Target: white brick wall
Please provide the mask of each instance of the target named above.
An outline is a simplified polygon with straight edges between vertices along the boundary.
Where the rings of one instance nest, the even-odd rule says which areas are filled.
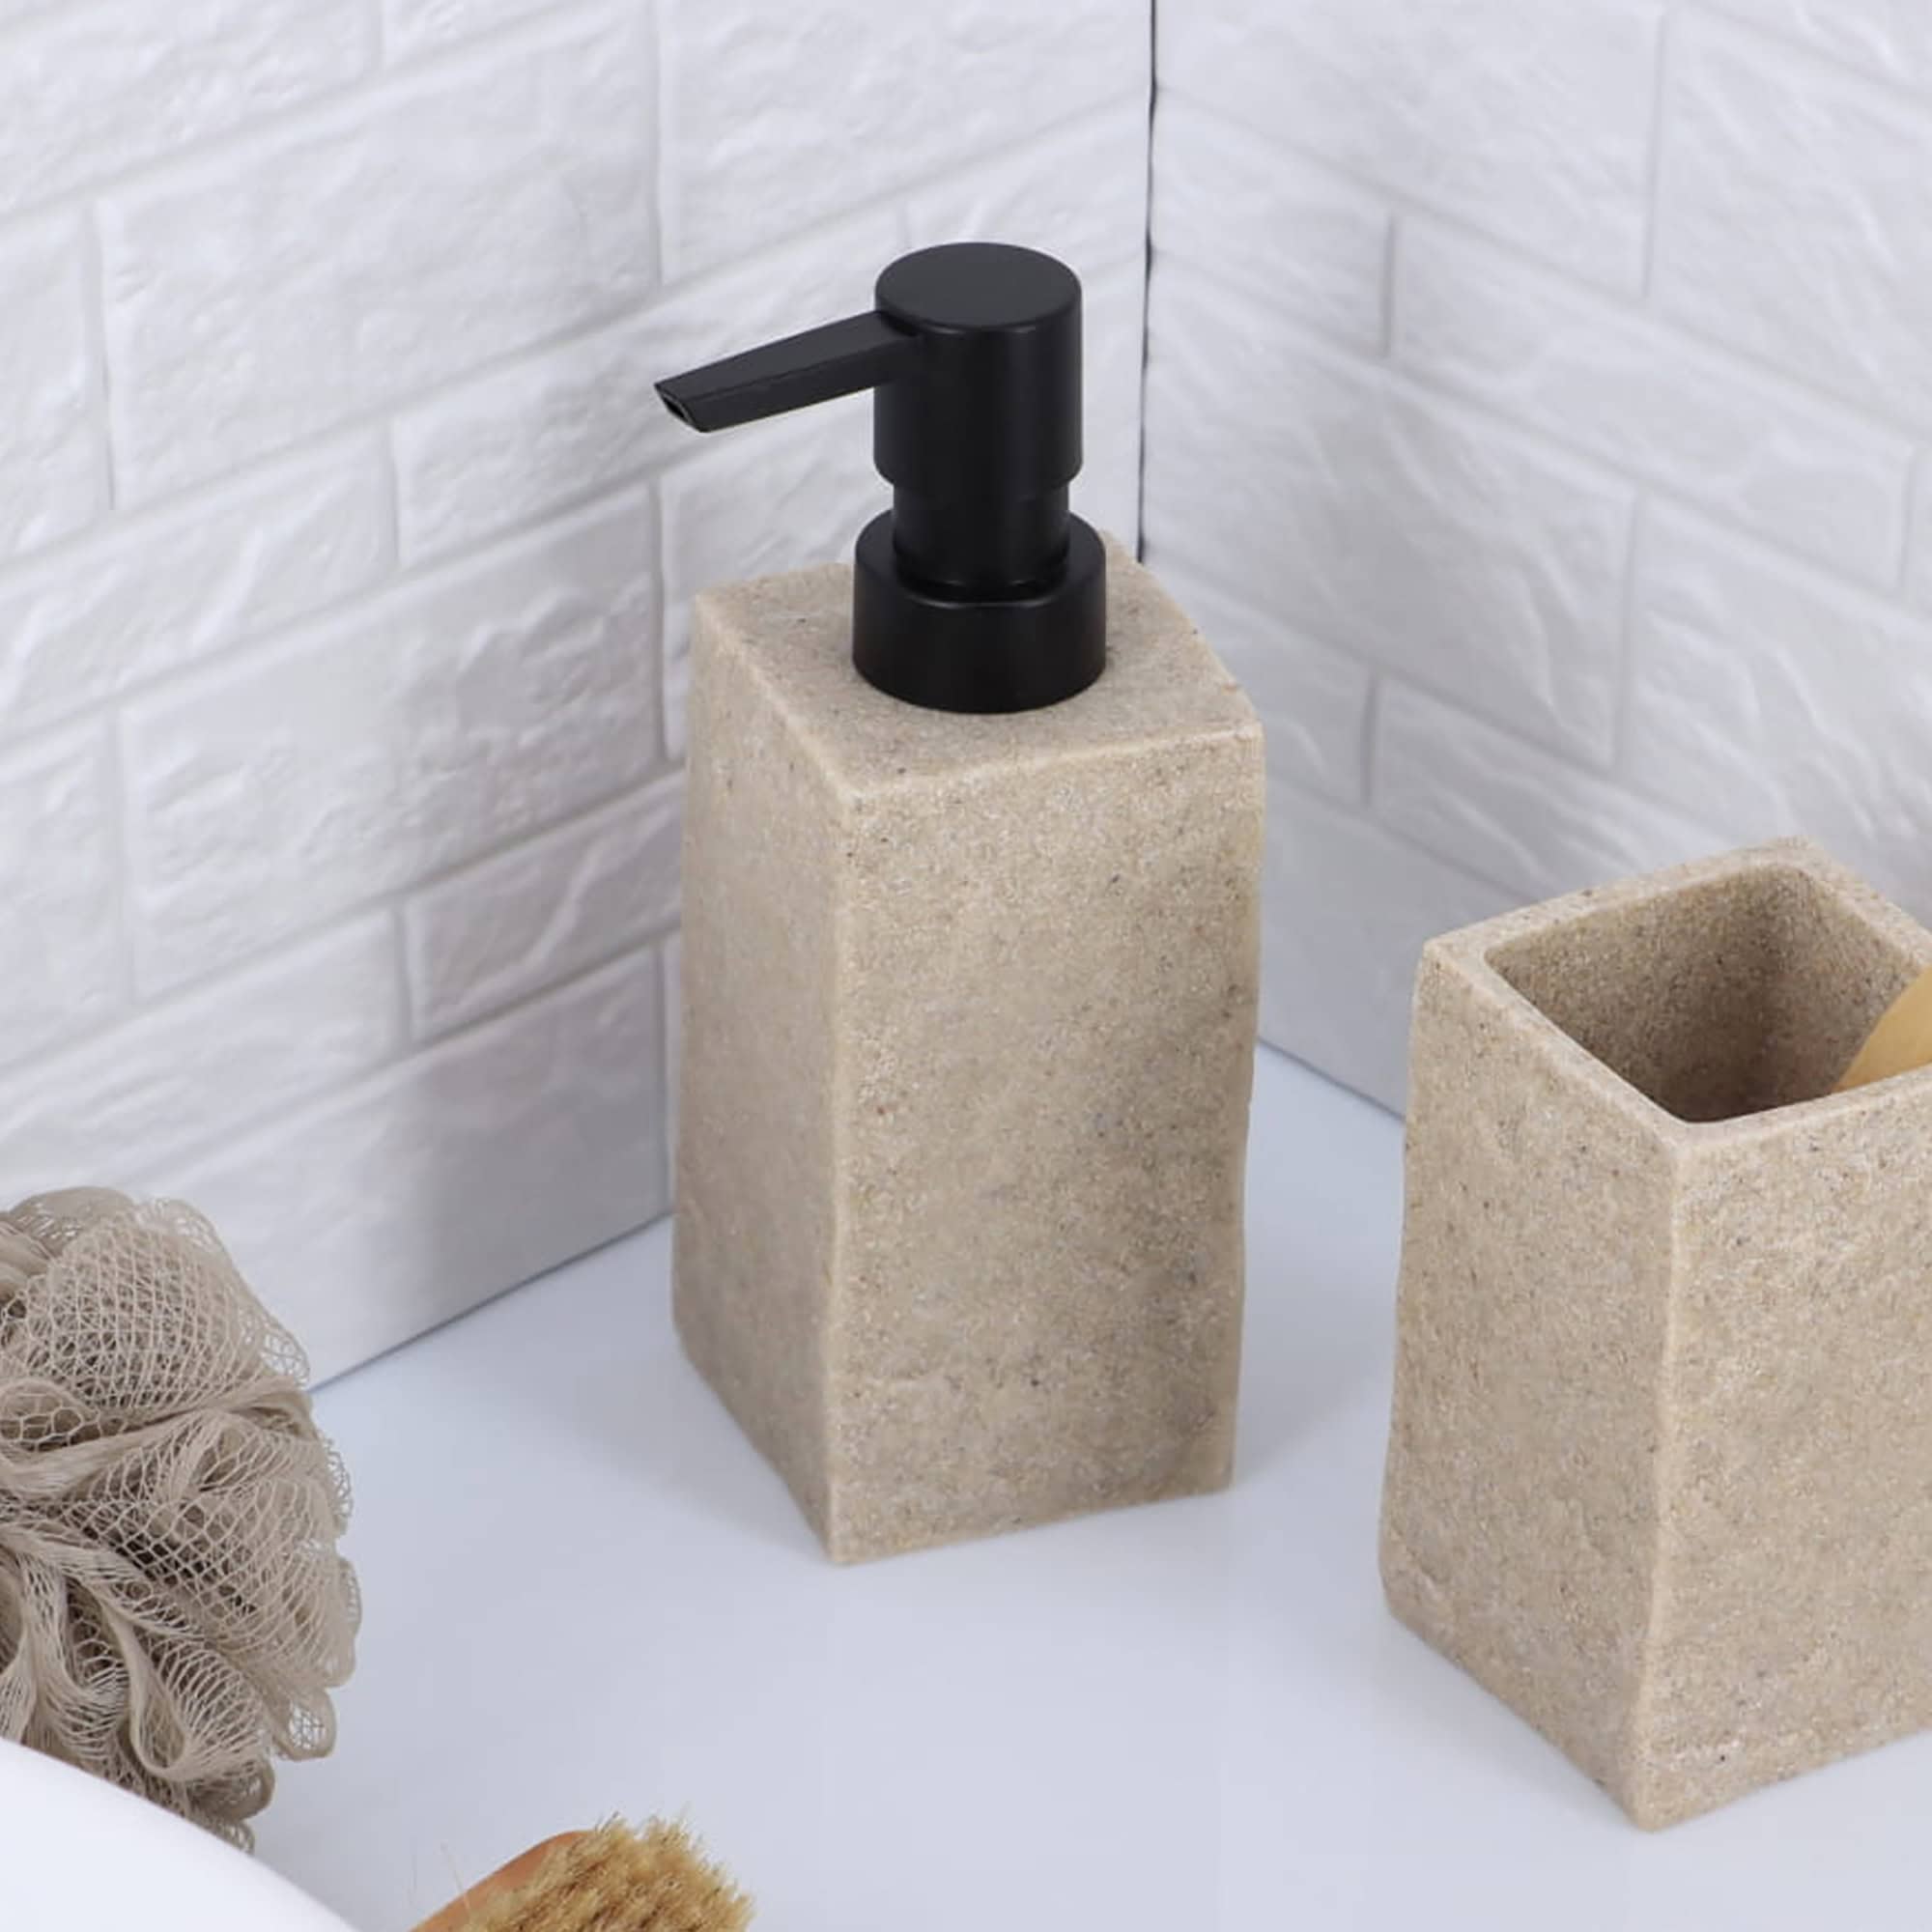
[[[1410,967],[1424,936],[1505,905],[1775,832],[1808,830],[1923,915],[1932,915],[1932,9],[1913,0],[1195,0],[1159,10],[1144,545],[1248,683],[1269,727],[1272,790],[1264,1031],[1339,1077],[1399,1103]]]
[[[206,1208],[328,1374],[665,1208],[685,619],[701,582],[838,554],[884,493],[868,469],[864,403],[701,442],[660,412],[649,383],[690,362],[863,305],[875,270],[906,246],[981,233],[1041,243],[1071,259],[1090,289],[1089,468],[1077,491],[1085,513],[1132,538],[1137,521],[1150,38],[1147,0],[983,0],[966,9],[915,0],[75,0],[57,8],[0,0],[0,887],[12,920],[0,961],[0,1199],[76,1179],[177,1189]]]
[[[93,419],[99,380],[90,330],[83,231],[80,220],[70,214],[0,230],[0,558],[56,539],[99,515],[106,495],[105,470]]]
[[[702,582],[836,554],[876,501],[860,402],[703,441],[657,411],[653,376],[864,303],[875,269],[906,246],[977,234],[1037,242],[1072,259],[1090,292],[1088,516],[1131,538],[1140,521],[1150,9],[1145,2],[653,0],[0,0],[0,883],[14,923],[0,960],[0,1197],[74,1179],[179,1187],[212,1211],[329,1372],[665,1208],[688,603]],[[1270,729],[1267,1035],[1380,1097],[1399,1099],[1409,971],[1424,936],[1519,900],[1723,843],[1800,827],[1932,913],[1932,14],[1904,0],[1196,0],[1159,10],[1144,542],[1256,696]]]

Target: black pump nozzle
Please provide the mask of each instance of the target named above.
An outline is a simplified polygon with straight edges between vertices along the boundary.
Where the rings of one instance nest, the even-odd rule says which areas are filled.
[[[1080,283],[1063,263],[1032,250],[985,242],[926,248],[892,264],[877,280],[874,308],[660,383],[657,390],[673,414],[700,431],[728,427],[869,387],[874,389],[874,463],[894,487],[894,509],[869,523],[857,540],[853,660],[868,682],[895,696],[933,708],[984,713],[1032,709],[1074,695],[1098,677],[1105,661],[1105,558],[1094,531],[1068,512],[1067,486],[1081,466]]]
[[[674,415],[695,429],[706,432],[734,426],[855,392],[891,380],[909,365],[916,337],[869,310],[726,358],[656,384],[658,394]]]

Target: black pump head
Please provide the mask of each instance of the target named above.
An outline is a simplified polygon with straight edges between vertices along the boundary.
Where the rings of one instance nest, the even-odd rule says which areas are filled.
[[[894,488],[894,508],[869,523],[857,539],[853,659],[865,678],[892,696],[931,708],[988,713],[1033,709],[1073,696],[1097,678],[1105,662],[1105,567],[1098,536],[1068,510],[1067,486],[1082,465],[1080,282],[1063,263],[1034,250],[993,243],[959,243],[921,250],[891,264],[876,281],[875,308],[660,383],[658,393],[678,417],[700,431],[724,428],[868,387],[874,388],[874,463]]]

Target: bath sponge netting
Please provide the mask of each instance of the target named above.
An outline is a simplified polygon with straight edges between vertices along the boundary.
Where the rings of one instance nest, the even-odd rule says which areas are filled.
[[[331,1747],[335,1724],[327,1691],[349,1676],[360,1608],[354,1573],[335,1551],[350,1507],[344,1467],[312,1421],[302,1350],[249,1292],[207,1220],[178,1202],[136,1203],[92,1188],[39,1196],[0,1217],[0,1733],[135,1791],[245,1847],[253,1842],[246,1823],[272,1795],[272,1757],[311,1758]]]

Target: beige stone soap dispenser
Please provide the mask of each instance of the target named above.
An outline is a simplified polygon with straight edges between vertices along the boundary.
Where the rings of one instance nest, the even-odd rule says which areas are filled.
[[[863,387],[875,388],[875,455],[895,502],[859,536],[855,560],[701,595],[695,621],[684,890],[684,1031],[674,1260],[676,1323],[690,1356],[789,1486],[835,1559],[857,1559],[1222,1486],[1231,1473],[1242,1298],[1242,1179],[1255,1027],[1264,792],[1261,727],[1238,687],[1149,574],[1067,511],[1067,485],[1080,467],[1080,287],[1065,265],[1025,248],[961,243],[902,257],[878,278],[875,309],[661,384],[666,404],[696,429],[720,428]]]

